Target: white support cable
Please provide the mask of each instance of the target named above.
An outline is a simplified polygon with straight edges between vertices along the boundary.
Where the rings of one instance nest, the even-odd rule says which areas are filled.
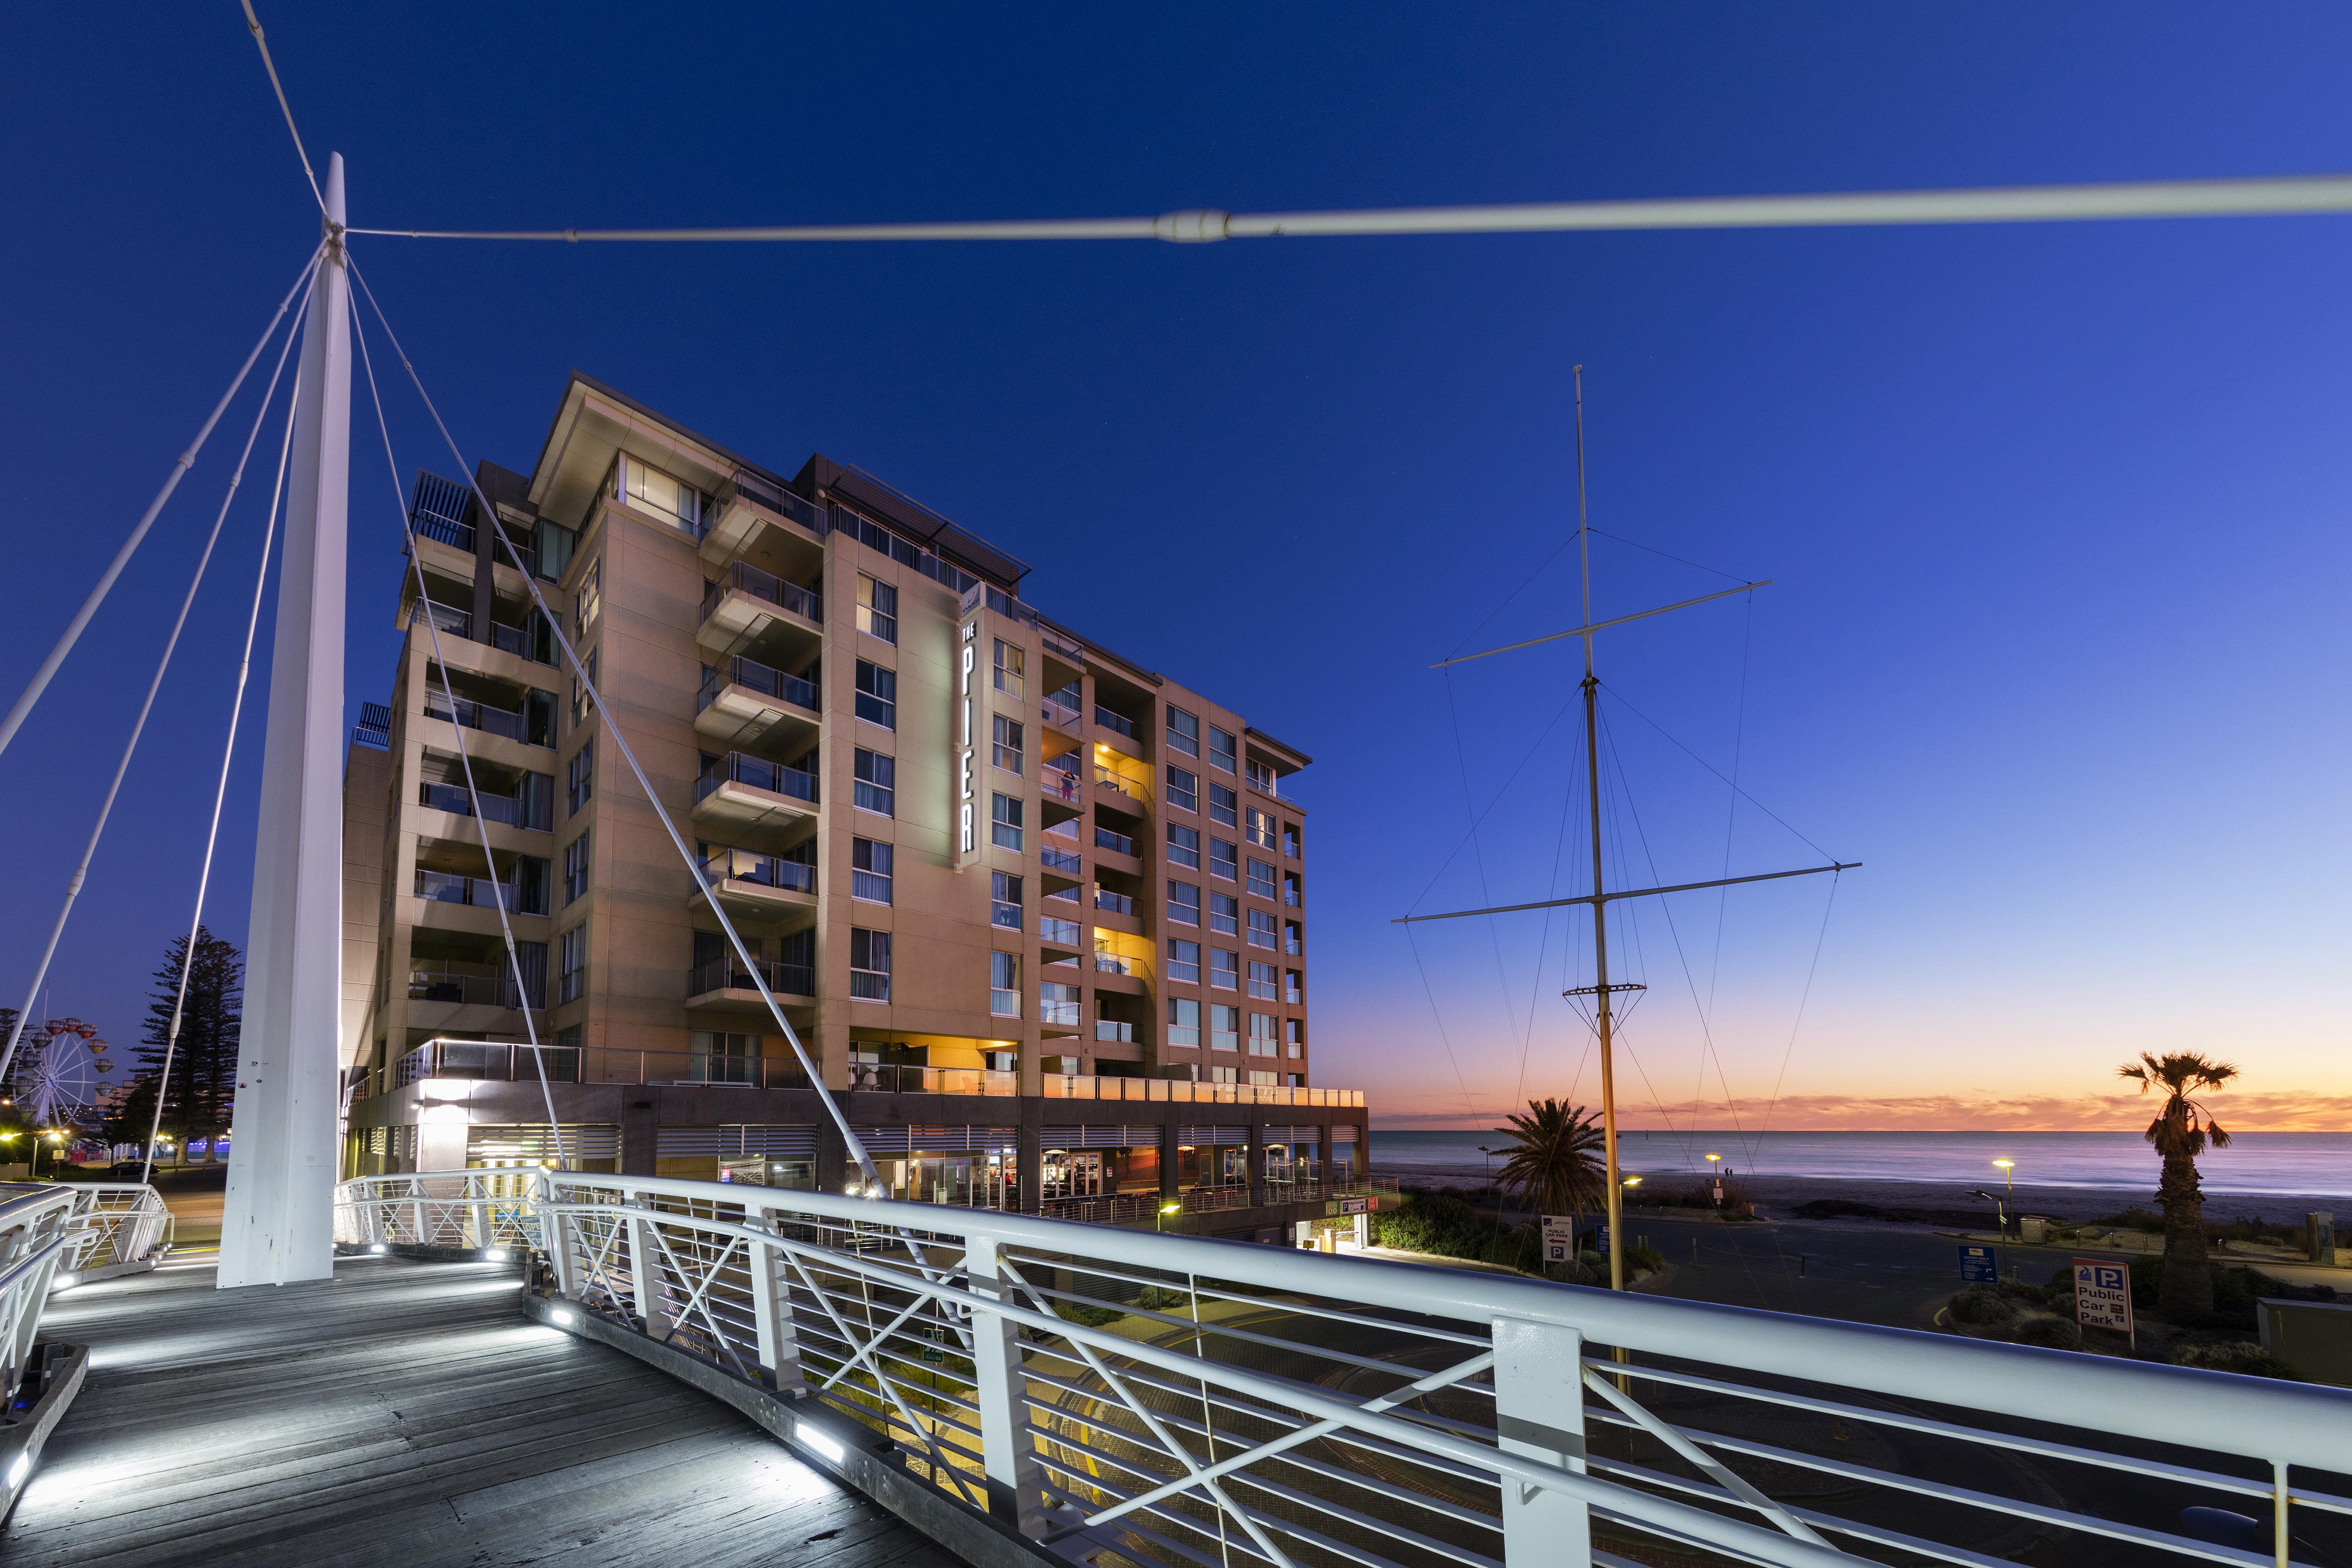
[[[240,659],[190,930],[188,949],[167,1035],[165,1052],[158,1076],[154,1109],[142,1158],[141,1183],[147,1184],[152,1175],[154,1152],[193,969],[197,936],[201,930],[219,826],[222,818],[268,577],[301,389],[299,368],[290,395],[271,503],[260,552],[246,636]],[[289,328],[289,341],[294,340],[294,329]]]
[[[1254,214],[1202,209],[1132,217],[677,228],[470,231],[352,227],[351,234],[416,238],[579,242],[783,242],[1150,240],[1194,244],[1244,238],[1961,225],[2307,214],[2352,213],[2352,174],[2319,174],[2053,185],[1569,202]]]
[[[526,589],[621,753],[657,821],[661,824],[745,968],[757,993],[782,1033],[871,1189],[879,1186],[879,1174],[863,1143],[851,1128],[814,1061],[772,994],[762,973],[659,799],[559,618],[551,612],[530,570],[498,522],[495,507],[481,489],[371,289],[347,252],[347,265],[457,465],[468,475],[466,483],[521,577]]]
[[[326,247],[323,242],[310,258],[236,373],[187,448],[179,455],[169,476],[69,624],[0,725],[0,751],[5,751],[136,550],[244,382],[255,362],[324,255]]]
[[[499,878],[465,735],[440,639],[440,629],[423,570],[421,555],[411,538],[408,549],[435,663],[439,671],[473,818],[489,876],[501,932],[531,1055],[548,1117],[558,1168],[568,1168],[568,1155],[552,1096],[508,908],[504,883]],[[407,528],[398,468],[363,333],[354,315],[353,336],[364,369],[383,444],[396,515]],[[486,518],[487,526],[499,532],[494,513]]]
[[[72,875],[22,1008],[13,1024],[5,1051],[0,1051],[0,1082],[5,1082],[103,834],[223,529],[296,336],[289,327],[269,382],[175,619],[160,656],[150,686],[129,735],[84,851]],[[184,980],[194,959],[193,945],[184,966]]]
[[[323,213],[325,202],[268,46],[263,27],[257,16],[251,0],[243,0],[244,15],[280,108],[314,198]]]

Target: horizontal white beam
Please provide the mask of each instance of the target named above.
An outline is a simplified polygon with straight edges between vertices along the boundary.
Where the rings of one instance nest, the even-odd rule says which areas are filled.
[[[461,231],[415,228],[351,228],[351,234],[407,237],[582,242],[796,242],[1156,240],[1190,244],[1244,238],[1710,229],[1929,225],[2293,215],[2352,213],[2352,173],[1931,190],[1643,199],[1251,214],[1203,209],[1134,217],[713,227]]]

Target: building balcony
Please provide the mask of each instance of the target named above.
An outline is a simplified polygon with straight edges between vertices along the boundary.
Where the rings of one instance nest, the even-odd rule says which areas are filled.
[[[1076,808],[1084,807],[1086,797],[1082,777],[1076,767],[1064,767],[1056,760],[1041,765],[1039,775],[1041,796],[1047,804]]]
[[[725,1009],[765,1012],[766,1007],[753,980],[740,958],[730,954],[694,966],[688,975],[687,1006],[690,1009]],[[813,998],[815,993],[814,968],[811,966],[755,959],[761,979],[780,1003]]]
[[[581,1082],[581,1051],[577,1048],[530,1045],[520,1041],[491,1041],[436,1038],[408,1051],[394,1063],[392,1088],[400,1088],[428,1080],[538,1082],[542,1072],[548,1082],[575,1083]]]
[[[1117,1101],[1202,1104],[1247,1104],[1303,1107],[1361,1108],[1365,1103],[1363,1091],[1331,1088],[1294,1087],[1087,1075],[1045,1074],[1040,1082],[1044,1099]]]
[[[511,975],[466,972],[444,968],[412,967],[409,978],[409,999],[413,1002],[454,1004],[459,1006],[512,1009],[520,1006],[520,994]]]
[[[1097,764],[1094,769],[1096,803],[1124,815],[1139,818],[1148,814],[1151,807],[1151,791],[1142,781]]]
[[[495,910],[502,908],[510,914],[542,915],[548,914],[544,894],[537,890],[527,895],[518,881],[499,881],[420,869],[415,872],[414,896],[428,902]]]
[[[812,739],[820,723],[821,695],[816,683],[743,656],[731,656],[704,674],[698,693],[694,727],[698,737],[714,747],[730,748],[754,741],[776,730],[794,731]]]
[[[707,649],[723,653],[736,650],[773,631],[796,632],[795,642],[813,643],[822,640],[822,597],[816,591],[796,585],[745,563],[735,562],[705,588],[696,641]]]
[[[1096,725],[1111,735],[1130,743],[1137,741],[1138,733],[1136,725],[1122,716],[1097,703],[1095,709],[1094,718]],[[1134,750],[1132,743],[1124,749]]]
[[[783,537],[814,549],[825,529],[817,508],[803,498],[744,471],[724,487],[707,514],[709,523],[700,541],[701,558],[713,564],[726,560],[760,539],[764,529],[774,528]]]
[[[712,847],[699,864],[713,896],[735,917],[761,923],[766,929],[792,930],[814,923],[817,913],[817,877],[814,864],[730,847]],[[689,904],[700,904],[704,897],[698,889]]]
[[[817,796],[816,780],[811,772],[732,751],[704,770],[696,781],[693,820],[706,827],[741,831],[799,827],[815,821]]]
[[[1085,880],[1083,860],[1077,850],[1060,848],[1048,841],[1040,841],[1040,868],[1045,873],[1066,878],[1074,882]]]
[[[848,1091],[860,1092],[952,1094],[996,1097],[1018,1097],[1019,1075],[1016,1071],[901,1064],[854,1062],[849,1065]]]
[[[1130,1021],[1097,1019],[1094,1028],[1094,1038],[1097,1042],[1135,1043],[1135,1025]]]
[[[1040,941],[1044,946],[1067,949],[1074,952],[1081,950],[1087,946],[1086,928],[1078,920],[1043,915],[1039,924]]]
[[[545,747],[552,743],[544,720],[536,723],[523,711],[509,709],[459,696],[453,704],[446,694],[429,685],[423,706],[425,717],[436,719],[535,747]]]
[[[1064,699],[1058,694],[1039,699],[1040,719],[1049,727],[1074,739],[1083,736],[1083,715],[1076,701]]]

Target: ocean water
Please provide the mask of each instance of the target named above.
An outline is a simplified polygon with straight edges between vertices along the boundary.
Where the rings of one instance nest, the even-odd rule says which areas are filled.
[[[1621,1137],[1620,1158],[1625,1168],[1648,1173],[1702,1170],[1711,1151],[1737,1173],[1992,1186],[2003,1176],[1992,1160],[2013,1159],[2017,1184],[2152,1193],[2159,1172],[2154,1153],[2137,1133],[2016,1133],[1777,1132],[1761,1134],[1629,1132]],[[2352,1195],[2352,1133],[2259,1133],[2238,1134],[2227,1149],[2209,1151],[2199,1162],[2205,1189],[2212,1195]],[[1373,1169],[1400,1174],[1441,1167],[1477,1170],[1487,1163],[1478,1145],[1497,1146],[1501,1141],[1494,1133],[1382,1130],[1370,1130]]]

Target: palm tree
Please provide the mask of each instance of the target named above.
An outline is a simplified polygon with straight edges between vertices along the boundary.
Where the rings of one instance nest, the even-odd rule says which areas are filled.
[[[2142,1092],[2161,1089],[2167,1096],[2156,1119],[2147,1127],[2144,1136],[2162,1159],[2162,1173],[2157,1197],[2165,1219],[2165,1263],[2158,1309],[2168,1318],[2212,1311],[2213,1297],[2201,1212],[2201,1190],[2196,1159],[2208,1147],[2228,1147],[2231,1138],[2192,1094],[2224,1086],[2239,1073],[2235,1064],[2211,1062],[2200,1054],[2183,1052],[2158,1056],[2143,1051],[2140,1061],[2119,1068],[2120,1076],[2138,1082]]]
[[[1509,1141],[1498,1151],[1509,1155],[1497,1176],[1499,1185],[1520,1195],[1539,1214],[1581,1213],[1588,1205],[1598,1207],[1605,1197],[1604,1134],[1596,1115],[1580,1106],[1569,1106],[1555,1099],[1530,1102],[1528,1112],[1508,1113],[1510,1127],[1496,1130]]]

